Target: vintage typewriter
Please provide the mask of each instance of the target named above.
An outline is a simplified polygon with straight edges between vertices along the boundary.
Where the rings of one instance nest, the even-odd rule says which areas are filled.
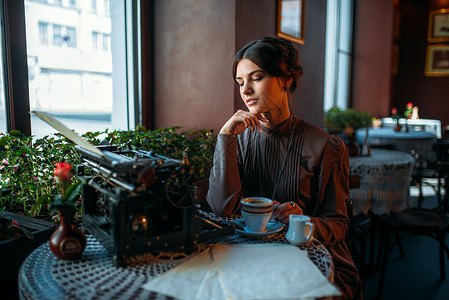
[[[111,254],[116,265],[125,264],[128,257],[162,249],[180,249],[187,253],[193,251],[197,242],[229,234],[234,233],[234,225],[201,210],[197,203],[195,188],[186,182],[173,184],[173,178],[183,173],[189,168],[188,157],[184,156],[183,160],[168,158],[151,151],[135,150],[122,150],[115,146],[103,146],[95,147],[47,113],[38,111],[31,112],[53,127],[76,144],[75,149],[80,152],[82,162],[77,168],[77,175],[85,179],[87,183],[83,188],[83,229],[93,235]]]
[[[193,251],[197,242],[206,239],[233,233],[235,228],[226,221],[210,217],[210,214],[204,213],[195,201],[194,186],[186,183],[171,183],[174,177],[181,175],[190,168],[187,156],[182,160],[168,158],[150,151],[136,150],[121,150],[114,146],[97,147],[101,152],[94,153],[76,145],[77,150],[81,153],[81,163],[77,169],[78,176],[86,179],[87,183],[84,187],[83,194],[83,228],[95,237],[111,254],[116,265],[126,264],[127,257],[162,249],[180,249],[187,253]]]

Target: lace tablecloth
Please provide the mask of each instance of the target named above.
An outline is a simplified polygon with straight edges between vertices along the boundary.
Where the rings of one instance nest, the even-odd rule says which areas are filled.
[[[94,237],[89,235],[86,249],[80,260],[66,261],[58,259],[51,253],[48,242],[38,248],[25,260],[20,269],[18,278],[19,286],[19,295],[21,299],[141,299],[174,299],[143,289],[142,285],[152,278],[165,272],[185,261],[190,257],[182,252],[168,251],[153,252],[133,257],[129,260],[126,267],[115,267],[108,252]],[[325,276],[332,281],[333,271],[333,263],[330,255],[324,246],[314,239],[307,245],[299,248],[307,250],[308,256]],[[249,239],[235,234],[211,240],[206,244],[198,244],[199,251],[203,250],[211,244],[216,243],[285,243],[285,229],[280,232],[268,237],[256,239]]]
[[[364,156],[350,157],[349,164],[349,174],[356,174],[360,176],[360,188],[350,190],[350,197],[353,201],[354,215],[361,213],[368,214],[370,211],[376,215],[380,215],[392,211],[397,212],[405,209],[411,206],[411,202],[409,194],[409,181],[414,165],[414,158],[410,155],[406,153],[398,151],[378,149],[371,149],[371,156]]]

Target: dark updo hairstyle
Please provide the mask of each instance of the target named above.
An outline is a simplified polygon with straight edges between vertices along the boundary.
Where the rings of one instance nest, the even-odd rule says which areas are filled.
[[[263,70],[272,76],[277,77],[292,79],[292,82],[286,91],[290,94],[294,92],[297,86],[298,79],[302,76],[303,71],[299,63],[299,55],[297,50],[290,41],[280,38],[266,37],[259,40],[253,40],[246,45],[235,55],[232,68],[233,76],[234,80],[236,78],[237,66],[240,61],[245,58],[251,61]]]

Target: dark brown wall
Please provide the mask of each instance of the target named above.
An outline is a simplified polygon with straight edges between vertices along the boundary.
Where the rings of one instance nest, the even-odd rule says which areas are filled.
[[[368,111],[377,117],[384,117],[389,115],[390,97],[391,99],[391,76],[393,33],[393,23],[394,9],[393,0],[359,0],[355,2],[354,34],[352,99],[352,106],[356,109],[362,111]]]
[[[408,0],[400,0],[401,27],[399,45],[400,49],[399,70],[398,74],[394,79],[394,92],[391,104],[402,111],[407,102],[411,102],[419,107],[419,114],[421,118],[433,119],[437,119],[441,120],[443,126],[449,123],[449,77],[429,77],[424,75],[427,44],[427,35],[429,12],[432,9],[449,8],[449,0],[443,0],[426,1]]]
[[[154,48],[154,69],[155,127],[180,126],[187,128],[212,128],[217,132],[226,121],[242,104],[237,88],[232,78],[231,68],[233,56],[241,47],[251,40],[276,35],[276,0],[182,0],[156,0],[154,6]],[[293,99],[293,107],[295,114],[319,126],[323,125],[323,103],[325,32],[326,0],[312,0],[306,2],[305,17],[305,45],[296,45],[300,52],[304,73]]]
[[[389,116],[391,107],[397,107],[401,113],[404,109],[407,102],[411,102],[419,107],[419,114],[421,118],[441,120],[443,126],[449,123],[449,99],[448,95],[449,77],[429,77],[424,75],[426,54],[429,10],[445,8],[449,8],[449,0],[379,0],[375,1],[357,0],[356,5],[354,36],[354,48],[352,102],[356,109],[370,111],[377,117]],[[393,56],[393,46],[398,45],[399,53],[398,74],[392,74]],[[399,37],[393,36],[394,28],[395,4],[399,14]]]
[[[213,129],[217,132],[234,111],[234,85],[231,74],[231,65],[235,47],[235,2],[218,0],[155,0],[154,5],[154,94],[155,128],[164,127],[181,126],[186,129],[197,128]]]
[[[304,35],[305,41],[304,45],[295,44],[300,53],[300,59],[304,72],[304,76],[300,79],[299,86],[293,96],[292,103],[292,108],[295,115],[321,127],[323,126],[324,71],[325,51],[326,7],[327,0],[315,0],[311,1],[306,1],[305,14],[305,31]],[[254,0],[238,0],[236,4],[236,49],[237,51],[249,41],[266,36],[276,36],[276,17],[277,1],[269,0],[257,1],[257,7]],[[235,91],[236,108],[244,108],[237,87]]]
[[[276,1],[270,0],[261,0],[257,1],[257,5],[254,5],[254,1],[250,0],[238,0],[236,3],[236,15],[235,38],[235,53],[239,51],[242,47],[252,40],[261,38],[267,36],[275,36],[276,32],[276,13],[277,5]],[[247,110],[240,96],[238,88],[236,84],[234,88],[235,102],[235,108]],[[229,65],[230,67],[232,62],[231,61]]]
[[[324,125],[323,113],[324,105],[324,74],[325,52],[326,22],[326,18],[327,0],[306,0],[305,31],[305,44],[299,47],[304,74],[302,79],[300,79],[299,86],[295,93],[293,105],[295,114],[300,117],[320,127]]]

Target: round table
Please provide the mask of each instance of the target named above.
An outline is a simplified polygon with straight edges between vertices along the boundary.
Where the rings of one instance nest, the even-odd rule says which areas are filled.
[[[409,154],[399,151],[379,149],[371,149],[371,156],[358,156],[350,157],[349,162],[349,174],[356,174],[360,176],[360,188],[350,190],[350,197],[353,203],[354,211],[354,215],[361,213],[367,214],[371,212],[376,215],[380,215],[392,211],[397,212],[405,209],[411,206],[411,201],[409,195],[409,179],[412,173],[414,165],[414,158]]]
[[[379,128],[369,128],[367,143],[373,147],[385,148],[386,147],[411,154],[415,159],[415,166],[426,168],[428,163],[436,161],[436,155],[433,150],[433,146],[436,141],[436,137],[434,134],[424,131],[420,131],[410,130],[406,132],[401,131],[396,133],[392,127],[383,127]],[[366,135],[366,128],[357,130],[356,134],[357,140],[360,144],[364,143]]]
[[[182,252],[170,251],[153,252],[133,257],[128,260],[126,267],[115,267],[109,253],[94,237],[89,235],[87,241],[87,247],[80,259],[71,261],[60,260],[53,255],[49,248],[49,242],[42,245],[29,255],[20,268],[18,279],[19,287],[19,295],[21,299],[140,299],[174,299],[143,289],[142,285],[151,279],[175,267],[190,257]],[[309,257],[327,278],[331,278],[333,274],[333,265],[331,256],[325,247],[314,239],[308,245],[299,247],[306,250]],[[286,243],[285,236],[286,228],[272,236],[256,239],[250,239],[234,234],[211,240],[206,244],[199,244],[198,251],[204,250],[213,243]]]

